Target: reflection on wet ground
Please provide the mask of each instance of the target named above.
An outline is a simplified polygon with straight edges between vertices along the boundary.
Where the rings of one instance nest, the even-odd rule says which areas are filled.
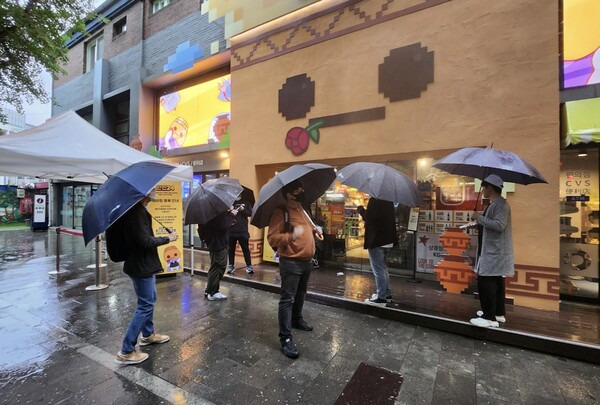
[[[267,404],[279,403],[331,404],[338,398],[361,363],[389,370],[404,377],[395,403],[511,403],[596,403],[600,397],[600,367],[496,344],[476,340],[308,302],[305,307],[305,317],[315,328],[313,332],[297,332],[293,335],[302,355],[295,362],[283,356],[279,350],[277,334],[277,295],[223,281],[221,290],[230,297],[225,302],[208,302],[203,295],[206,279],[185,274],[160,279],[157,286],[158,300],[155,312],[156,331],[171,335],[170,343],[145,349],[151,358],[140,366],[120,368],[112,362],[135,306],[135,299],[129,279],[123,275],[118,264],[109,263],[106,281],[111,287],[97,292],[86,292],[85,287],[94,283],[93,271],[85,267],[93,262],[94,252],[77,237],[63,236],[61,266],[69,272],[56,276],[47,275],[54,267],[55,232],[33,233],[29,231],[0,232],[0,334],[3,344],[0,359],[0,402],[9,404],[32,403],[165,403]]]
[[[549,336],[561,339],[600,345],[600,306],[564,302],[560,303],[560,311],[549,311],[510,305],[507,305],[507,322],[501,326],[507,329]],[[458,294],[446,293],[438,282],[425,280],[420,283],[410,283],[403,277],[391,275],[390,282],[393,298],[393,303],[389,307],[457,320],[466,321],[473,317],[480,308],[478,299],[472,294],[474,289],[467,290],[471,294]],[[371,273],[351,270],[343,270],[322,266],[312,272],[308,291],[360,301],[361,302],[372,295],[375,291],[374,277]],[[237,268],[233,277],[264,283],[279,285],[278,267],[274,264],[264,264],[254,267],[255,274],[246,274],[244,267]],[[195,268],[206,269],[210,266],[206,252],[195,251]]]

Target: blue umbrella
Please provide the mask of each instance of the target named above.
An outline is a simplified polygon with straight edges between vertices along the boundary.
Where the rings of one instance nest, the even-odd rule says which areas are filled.
[[[106,230],[153,189],[175,166],[163,162],[151,161],[146,161],[133,164],[112,176],[98,189],[84,207],[82,220],[84,239],[86,245],[98,235]]]
[[[535,183],[549,183],[534,166],[514,153],[509,151],[491,148],[471,147],[467,147],[459,150],[439,160],[439,161],[432,166],[452,174],[467,176],[482,180],[490,174],[497,174],[503,181],[525,185]]]

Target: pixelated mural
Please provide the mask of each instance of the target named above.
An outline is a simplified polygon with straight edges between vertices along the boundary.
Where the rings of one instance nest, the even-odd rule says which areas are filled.
[[[201,7],[202,14],[208,13],[210,23],[220,18],[224,17],[225,21],[225,38],[229,39],[233,36],[289,13],[320,0],[206,0]]]

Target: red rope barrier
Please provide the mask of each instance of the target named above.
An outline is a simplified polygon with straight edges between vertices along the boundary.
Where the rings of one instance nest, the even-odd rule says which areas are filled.
[[[63,233],[72,235],[77,236],[83,236],[83,233],[76,230],[65,229],[61,228],[57,228],[57,233]]]

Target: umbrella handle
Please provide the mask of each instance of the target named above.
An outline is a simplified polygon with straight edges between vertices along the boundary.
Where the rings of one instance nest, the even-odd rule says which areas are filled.
[[[150,214],[150,216],[170,234],[174,233],[173,232],[171,229],[167,227],[163,224],[156,218]]]

